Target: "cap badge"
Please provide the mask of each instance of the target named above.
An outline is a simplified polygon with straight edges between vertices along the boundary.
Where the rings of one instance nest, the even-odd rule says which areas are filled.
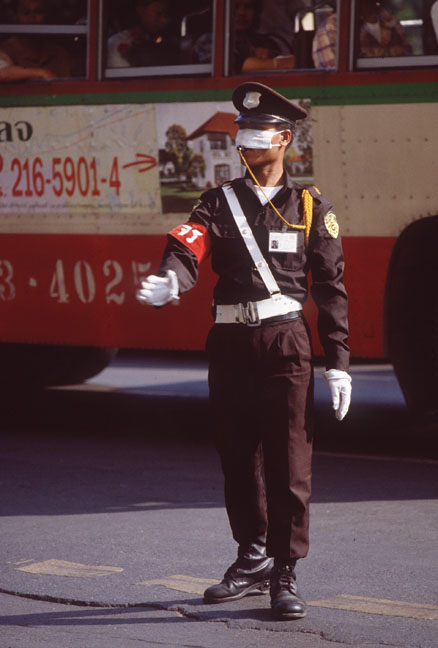
[[[243,101],[243,105],[246,109],[250,109],[258,107],[260,105],[260,101],[261,93],[257,92],[247,92],[245,97]]]
[[[337,221],[336,216],[333,212],[328,212],[324,217],[324,223],[327,230],[331,237],[335,239],[339,236],[339,226]]]

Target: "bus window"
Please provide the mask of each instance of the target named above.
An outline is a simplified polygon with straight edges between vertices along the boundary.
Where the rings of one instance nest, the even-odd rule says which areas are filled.
[[[226,62],[226,71],[232,75],[251,72],[302,69],[307,69],[315,67],[312,47],[317,27],[322,24],[329,15],[335,13],[336,0],[322,0],[316,3],[312,0],[228,0],[228,22],[229,44]]]
[[[189,74],[213,74],[213,0],[182,0],[177,4],[167,0],[111,0],[102,3],[104,20],[103,39],[104,76],[108,78],[166,76]]]
[[[69,0],[62,3],[45,0],[0,0],[0,82],[61,79],[86,76],[88,5],[87,0]]]
[[[426,65],[436,65],[438,61],[438,50],[436,34],[433,24],[433,0],[393,0],[386,2],[381,2],[374,0],[356,0],[355,11],[355,47],[355,66],[364,69],[383,67],[404,67]]]

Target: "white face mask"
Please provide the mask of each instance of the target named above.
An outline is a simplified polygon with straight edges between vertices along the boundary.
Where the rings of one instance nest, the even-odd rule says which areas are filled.
[[[279,133],[284,131],[255,130],[257,129],[242,129],[238,131],[235,142],[236,148],[240,146],[246,149],[270,149],[274,147],[280,147],[282,144],[272,144],[272,138]]]

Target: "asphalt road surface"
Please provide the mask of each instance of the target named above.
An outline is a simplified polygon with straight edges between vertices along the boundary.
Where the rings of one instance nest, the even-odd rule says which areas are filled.
[[[390,366],[352,367],[354,401],[347,419],[339,424],[331,411],[327,387],[318,369],[316,381],[317,430],[311,522],[311,552],[297,568],[299,588],[310,605],[306,619],[277,623],[271,619],[268,595],[249,596],[232,604],[204,605],[201,592],[211,583],[219,580],[236,555],[223,504],[221,469],[209,434],[205,358],[191,355],[124,353],[107,370],[85,385],[37,392],[4,395],[2,403],[0,577],[0,648],[138,648],[145,646],[165,648],[283,648],[377,648],[435,648],[438,644],[438,576],[437,553],[438,509],[437,443],[430,429],[423,431],[409,415]]]

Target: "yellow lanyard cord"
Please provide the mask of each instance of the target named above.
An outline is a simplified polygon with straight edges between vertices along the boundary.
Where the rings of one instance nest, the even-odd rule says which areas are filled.
[[[251,177],[261,191],[267,201],[274,211],[279,217],[288,227],[298,229],[305,230],[305,234],[306,246],[308,242],[312,221],[313,199],[309,191],[305,189],[302,194],[303,202],[303,217],[304,225],[299,225],[290,223],[283,217],[264,191],[256,177],[247,162],[241,150],[238,147],[238,151],[241,158]]]
[[[303,207],[303,219],[305,226],[305,239],[306,245],[308,245],[313,215],[313,198],[310,192],[305,188],[302,193]]]

